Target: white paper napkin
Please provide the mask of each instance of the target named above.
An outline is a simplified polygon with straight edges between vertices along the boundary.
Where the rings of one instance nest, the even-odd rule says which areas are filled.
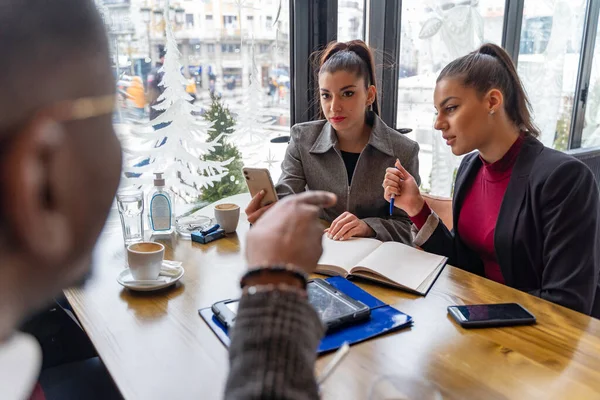
[[[180,274],[182,269],[182,262],[178,261],[164,260],[163,261],[158,279],[154,280],[139,280],[131,279],[127,279],[123,281],[125,284],[134,285],[155,285],[163,283],[167,283]]]
[[[181,272],[182,267],[182,262],[178,261],[164,260],[162,265],[161,267],[160,276],[173,277],[178,276]]]

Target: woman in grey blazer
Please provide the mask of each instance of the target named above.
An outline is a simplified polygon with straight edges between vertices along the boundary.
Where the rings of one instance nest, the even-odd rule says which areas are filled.
[[[282,167],[282,174],[276,188],[279,198],[308,190],[322,190],[332,192],[338,196],[337,205],[321,211],[321,217],[332,223],[327,233],[332,240],[343,240],[353,237],[373,237],[383,241],[397,241],[411,244],[411,221],[403,210],[395,209],[390,216],[389,207],[383,196],[384,191],[381,185],[387,167],[399,160],[418,182],[418,144],[390,128],[379,118],[372,52],[365,43],[357,40],[345,43],[331,42],[320,57],[319,86],[322,120],[298,124],[291,128],[291,139]],[[258,208],[264,194],[260,194],[255,197],[246,210],[250,223],[256,221],[268,207]]]

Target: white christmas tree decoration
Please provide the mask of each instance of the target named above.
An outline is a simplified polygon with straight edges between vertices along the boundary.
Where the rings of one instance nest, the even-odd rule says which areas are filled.
[[[277,160],[274,154],[273,155],[270,148],[268,154],[266,161],[265,159],[264,162],[266,165],[267,163],[267,167],[270,171],[272,167],[280,162],[281,161]]]
[[[234,128],[234,132],[229,135],[232,141],[241,151],[244,164],[251,165],[259,160],[266,147],[269,142],[271,133],[265,127],[270,123],[270,118],[263,115],[261,104],[264,104],[264,94],[260,82],[260,76],[258,68],[256,64],[254,40],[252,37],[250,51],[251,67],[249,85],[244,91],[242,102],[243,106],[236,119],[236,124]]]
[[[182,74],[181,56],[169,19],[169,1],[166,1],[164,14],[166,35],[165,63],[159,72],[164,72],[162,81],[158,84],[166,89],[158,99],[159,104],[152,106],[157,110],[165,111],[160,116],[151,121],[149,125],[135,132],[138,142],[134,149],[125,147],[124,151],[129,157],[125,169],[129,176],[136,176],[129,179],[130,183],[136,185],[152,184],[153,172],[163,172],[168,186],[185,202],[191,202],[197,200],[202,188],[212,186],[228,174],[227,166],[232,160],[221,162],[201,160],[201,157],[214,150],[220,143],[221,136],[207,142],[207,131],[213,125],[192,113],[199,112],[200,108],[190,103],[191,97],[185,90],[186,79]],[[136,166],[143,159],[148,159],[148,165]],[[163,124],[161,128],[154,130],[150,127]]]

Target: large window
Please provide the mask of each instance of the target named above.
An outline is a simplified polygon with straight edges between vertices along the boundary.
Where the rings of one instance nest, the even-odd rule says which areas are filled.
[[[414,129],[408,136],[420,143],[420,173],[423,189],[437,195],[450,196],[455,169],[459,162],[441,138],[441,134],[433,129],[434,114],[433,93],[437,76],[443,67],[449,62],[472,51],[485,42],[501,43],[504,12],[504,3],[496,0],[484,0],[477,2],[452,1],[426,2],[418,0],[404,0],[402,4],[402,19],[400,27],[401,39],[400,43],[397,127]]]
[[[351,1],[345,0],[339,0],[338,3],[338,33],[337,31],[338,41],[344,42],[357,39],[365,40],[364,33],[364,21],[365,17],[364,8],[364,0],[355,0]]]
[[[503,45],[518,62],[518,70],[532,102],[535,121],[542,131],[542,142],[561,150],[571,147],[600,145],[600,57],[582,57],[582,51],[600,52],[593,44],[596,32],[584,32],[583,26],[598,19],[596,0],[517,0],[508,2],[497,0],[374,0],[336,1],[337,9],[329,3],[292,0],[292,9],[288,0],[252,0],[236,1],[205,0],[199,1],[172,2],[171,24],[181,55],[180,60],[186,89],[200,109],[193,116],[200,122],[212,123],[210,93],[215,93],[228,111],[232,127],[224,137],[236,146],[245,165],[270,168],[274,180],[278,179],[286,144],[271,144],[270,138],[288,136],[292,109],[295,123],[318,118],[318,110],[313,101],[313,78],[308,61],[311,54],[335,38],[340,41],[362,39],[375,48],[378,73],[382,79],[382,117],[389,126],[413,129],[409,136],[420,144],[420,173],[423,189],[442,196],[451,195],[454,174],[459,163],[434,129],[433,92],[437,75],[448,62],[475,49],[485,41]],[[128,4],[106,7],[116,75],[123,102],[115,118],[117,130],[126,145],[150,140],[138,133],[157,124],[149,123],[152,106],[136,107],[126,92],[137,76],[144,82],[144,94],[148,93],[148,78],[157,72],[156,63],[167,42],[162,1],[152,0],[146,8]],[[290,49],[290,25],[293,29],[295,48]],[[95,0],[101,5],[108,0]]]
[[[188,161],[234,160],[219,173],[228,173],[197,193],[179,197],[181,201],[204,203],[247,190],[241,172],[241,166],[270,168],[274,180],[278,179],[286,145],[270,143],[271,138],[288,135],[290,119],[290,90],[289,2],[266,2],[262,0],[246,0],[242,2],[211,0],[188,2],[171,2],[169,21],[165,22],[164,1],[150,1],[141,8],[137,2],[119,7],[105,7],[106,0],[96,0],[109,30],[114,71],[121,102],[115,116],[115,128],[126,152],[124,185],[152,183],[152,173],[163,165],[154,162],[174,148],[181,149],[182,158],[192,156]],[[166,184],[190,189],[186,176],[198,173],[193,164],[188,163],[186,171],[176,171]],[[182,67],[167,68],[163,75],[160,57],[167,51],[166,63],[173,62],[167,53],[178,48],[181,54],[177,60]],[[173,101],[182,93],[189,96],[196,110],[188,110],[182,102]],[[156,110],[157,98],[161,93],[168,98],[169,110]],[[160,119],[168,113],[176,121],[170,124]],[[170,87],[166,90],[157,84],[162,78]],[[169,42],[168,28],[172,29],[175,45]],[[194,137],[181,140],[190,131]],[[187,128],[195,125],[201,127],[196,131]],[[152,153],[155,148],[161,148],[160,152]],[[205,181],[212,179],[208,173]]]
[[[518,71],[533,107],[535,121],[542,133],[540,140],[547,146],[566,151],[571,127],[576,82],[579,63],[586,5],[584,0],[559,1],[545,0],[525,0],[518,60]]]

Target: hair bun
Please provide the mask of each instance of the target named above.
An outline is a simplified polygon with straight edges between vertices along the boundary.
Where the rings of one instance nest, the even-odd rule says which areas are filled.
[[[336,42],[331,46],[330,45],[329,49],[324,49],[321,53],[321,59],[320,64],[321,66],[334,55],[339,52],[348,50],[348,45],[344,42]]]
[[[495,44],[487,43],[480,46],[478,52],[481,54],[489,55],[490,56],[498,58],[498,52]]]

